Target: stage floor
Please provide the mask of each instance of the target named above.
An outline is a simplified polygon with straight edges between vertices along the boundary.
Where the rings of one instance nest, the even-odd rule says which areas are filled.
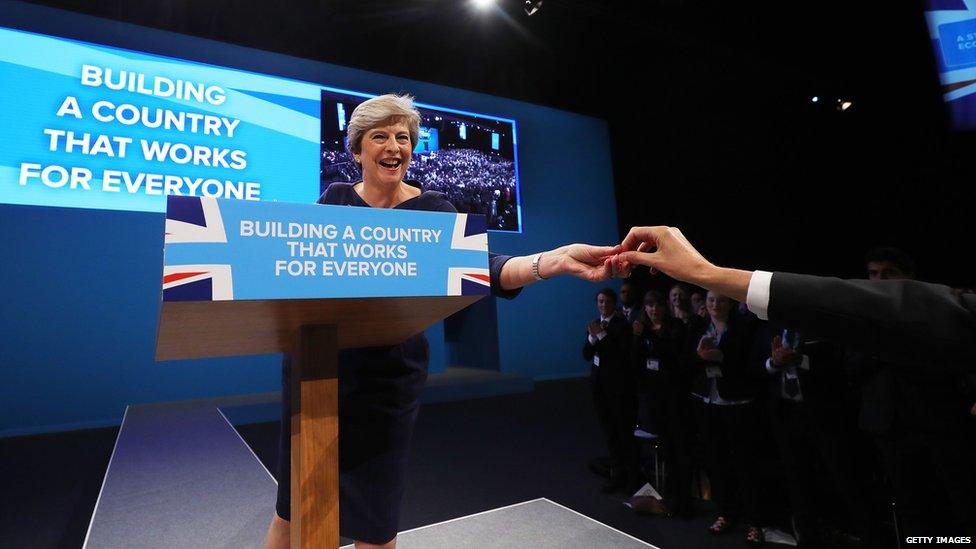
[[[87,535],[88,547],[165,547],[170,539],[185,547],[260,547],[273,510],[278,431],[278,421],[267,421],[278,413],[277,395],[267,394],[247,403],[226,402],[206,415],[179,411],[188,402],[161,406],[154,413],[173,414],[173,423],[154,421],[157,435],[135,436],[138,430],[101,429],[0,440],[0,467],[9,473],[0,484],[0,546],[40,548],[81,547]],[[606,451],[592,405],[588,379],[537,382],[534,392],[454,402],[423,404],[414,435],[401,514],[402,544],[418,533],[474,518],[539,501],[567,508],[598,521],[588,527],[621,532],[659,548],[716,549],[747,547],[740,529],[728,536],[712,537],[705,532],[715,515],[705,507],[692,521],[639,516],[624,505],[624,495],[599,493],[603,480],[588,471],[586,462]],[[146,467],[145,475],[124,464],[124,452]],[[220,467],[213,453],[228,452],[224,459],[241,466]],[[126,423],[142,418],[134,406],[127,414]],[[118,537],[128,533],[142,532],[139,539]],[[194,429],[205,435],[196,439]]]
[[[259,547],[273,509],[276,481],[238,433],[223,411],[266,407],[269,403],[259,396],[248,399],[229,399],[134,406],[127,409],[107,470],[85,542],[86,549],[112,548]],[[399,534],[399,548],[454,549],[458,547],[568,549],[642,549],[654,546],[543,497],[408,530]]]
[[[526,547],[541,549],[637,549],[658,548],[570,509],[544,498],[532,500],[402,532],[398,536],[397,547],[401,549],[456,549],[462,547],[476,547],[480,549],[522,549]],[[351,543],[342,549],[354,549]]]
[[[101,488],[84,545],[88,548],[167,548],[190,547],[231,548],[260,547],[274,507],[276,483],[222,412],[220,406],[231,408],[266,405],[261,397],[208,401],[204,400],[128,407]]]

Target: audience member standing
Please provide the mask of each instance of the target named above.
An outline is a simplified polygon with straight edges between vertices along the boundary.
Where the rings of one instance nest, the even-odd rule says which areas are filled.
[[[596,301],[599,317],[588,323],[586,339],[583,348],[583,357],[591,363],[591,387],[598,418],[605,437],[612,462],[609,481],[602,489],[607,492],[623,489],[637,489],[643,482],[639,471],[637,448],[633,433],[636,424],[637,408],[636,392],[637,376],[629,359],[631,327],[617,309],[616,293],[608,287],[597,292]]]
[[[732,314],[733,301],[709,290],[706,300],[710,317],[705,326],[691,329],[685,354],[694,374],[692,393],[696,399],[695,408],[700,432],[705,443],[713,496],[718,506],[718,516],[709,530],[715,534],[725,533],[737,521],[746,523],[746,540],[753,543],[762,543],[762,532],[756,522],[756,484],[754,450],[758,418],[754,404],[756,380],[749,375],[748,361],[753,342],[748,326]]]
[[[696,315],[702,318],[707,318],[708,314],[706,304],[705,292],[699,290],[692,293],[690,299],[692,312]]]
[[[620,293],[621,309],[622,314],[627,322],[632,323],[641,317],[642,308],[640,292],[634,283],[630,282],[625,282],[621,287]]]
[[[850,374],[861,381],[861,404],[858,422],[861,429],[872,436],[893,489],[896,506],[906,535],[946,535],[945,528],[938,528],[935,523],[948,521],[959,532],[948,535],[976,535],[976,500],[973,495],[974,481],[972,442],[968,436],[971,403],[965,395],[962,373],[952,368],[927,365],[914,367],[883,361],[865,353],[848,353],[847,366]],[[868,280],[914,279],[915,264],[905,252],[892,248],[879,248],[870,251],[866,257]],[[936,509],[948,512],[948,517],[935,516]]]
[[[822,537],[816,505],[823,490],[818,488],[819,470],[826,470],[834,489],[849,513],[856,530],[862,537],[874,536],[869,503],[855,473],[854,459],[850,452],[853,432],[847,427],[845,402],[846,382],[843,369],[843,352],[837,347],[777,325],[761,322],[757,332],[757,366],[767,378],[767,411],[787,477],[796,533],[800,547],[820,547]],[[826,467],[815,467],[819,463]]]
[[[650,290],[644,297],[642,314],[639,320],[632,323],[634,337],[631,356],[636,370],[641,371],[641,410],[645,411],[644,425],[660,437],[669,474],[665,478],[665,485],[660,488],[666,505],[671,512],[682,517],[690,517],[693,511],[691,499],[691,452],[693,427],[691,419],[690,376],[679,359],[688,334],[684,324],[671,316],[664,294]]]
[[[691,308],[691,304],[688,291],[684,284],[679,283],[672,286],[669,293],[669,304],[671,309],[671,313],[673,317],[681,321],[687,325],[691,319],[695,316]]]

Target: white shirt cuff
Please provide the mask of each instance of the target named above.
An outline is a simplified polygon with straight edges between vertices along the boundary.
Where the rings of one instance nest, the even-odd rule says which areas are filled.
[[[598,340],[602,340],[603,339],[607,336],[607,332],[605,331],[601,331],[596,336]]]
[[[746,301],[748,309],[755,314],[762,320],[768,320],[768,313],[769,295],[772,273],[758,270],[753,272],[748,288]]]
[[[773,374],[778,373],[779,373],[779,369],[771,363],[771,358],[767,358],[765,365],[766,371]]]

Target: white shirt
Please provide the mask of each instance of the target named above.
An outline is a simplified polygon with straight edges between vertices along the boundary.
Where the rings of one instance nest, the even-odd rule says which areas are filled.
[[[755,314],[762,320],[768,320],[768,314],[769,296],[772,273],[758,270],[753,272],[748,288],[746,303],[749,310]]]

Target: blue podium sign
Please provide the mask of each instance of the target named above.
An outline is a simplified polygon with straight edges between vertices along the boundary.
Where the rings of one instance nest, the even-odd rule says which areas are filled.
[[[476,215],[324,205],[224,200],[203,197],[169,196],[167,200],[163,278],[163,301],[207,301],[484,295],[490,292],[486,223],[484,216]]]

